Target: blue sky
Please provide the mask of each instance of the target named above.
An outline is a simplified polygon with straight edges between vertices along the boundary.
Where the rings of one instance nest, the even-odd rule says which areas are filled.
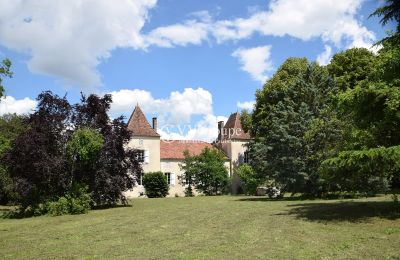
[[[212,140],[216,134],[216,122],[245,107],[250,108],[256,91],[287,57],[304,57],[326,64],[334,53],[352,47],[371,47],[376,40],[383,37],[384,31],[376,18],[367,19],[369,14],[383,3],[378,0],[278,0],[272,1],[250,0],[246,1],[236,0],[191,1],[181,0],[139,0],[103,1],[87,0],[61,1],[41,0],[24,3],[13,1],[0,0],[0,58],[9,57],[13,63],[14,78],[4,81],[7,96],[0,104],[0,114],[10,112],[27,113],[35,107],[35,98],[41,91],[50,90],[60,95],[66,94],[72,103],[79,100],[80,92],[101,94],[112,93],[115,103],[112,108],[111,116],[122,114],[129,116],[135,105],[139,103],[148,117],[159,116],[161,132],[165,138],[178,138]]]

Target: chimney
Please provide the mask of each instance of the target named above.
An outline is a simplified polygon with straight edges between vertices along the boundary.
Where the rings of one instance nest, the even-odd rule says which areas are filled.
[[[153,117],[152,120],[152,127],[156,132],[157,130],[157,117]]]
[[[218,124],[218,141],[222,141],[223,139],[223,131],[224,121],[219,121]]]

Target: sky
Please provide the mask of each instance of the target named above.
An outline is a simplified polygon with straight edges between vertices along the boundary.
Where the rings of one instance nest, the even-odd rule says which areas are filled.
[[[159,117],[159,131],[164,139],[194,139],[212,141],[217,135],[217,121],[226,121],[230,114],[245,109],[252,110],[256,93],[288,57],[305,57],[326,66],[334,54],[352,47],[364,47],[374,49],[372,45],[384,36],[387,29],[392,29],[393,25],[382,28],[377,18],[368,15],[384,3],[379,0],[195,0],[69,0],[38,0],[34,1],[14,0],[0,0],[0,59],[9,58],[12,62],[13,77],[3,81],[6,91],[6,97],[0,100],[0,115],[7,113],[27,114],[35,109],[37,95],[46,89],[61,96],[66,95],[71,104],[78,102],[82,93],[87,94],[94,93],[98,95],[111,94],[114,100],[109,114],[112,118],[122,115],[128,118],[138,103],[151,123],[151,117]]]

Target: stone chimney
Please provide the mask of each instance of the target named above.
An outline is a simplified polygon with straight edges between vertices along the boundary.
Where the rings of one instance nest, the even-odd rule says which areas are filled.
[[[218,124],[218,141],[222,141],[223,139],[223,131],[224,121],[219,121]]]
[[[153,117],[152,120],[152,127],[156,132],[157,130],[157,117]]]

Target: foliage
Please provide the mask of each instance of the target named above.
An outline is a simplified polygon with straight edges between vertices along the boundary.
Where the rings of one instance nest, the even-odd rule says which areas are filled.
[[[327,160],[321,166],[321,170],[329,181],[338,185],[339,190],[361,192],[370,194],[387,190],[388,183],[399,178],[400,172],[398,165],[399,160],[400,130],[400,76],[398,72],[400,68],[400,46],[384,40],[382,48],[374,58],[360,70],[366,70],[366,75],[361,79],[356,80],[338,95],[338,115],[340,120],[346,123],[343,139],[338,153]],[[348,67],[343,70],[343,74],[354,74],[354,69]],[[349,56],[349,51],[339,55]],[[333,74],[334,78],[338,74]]]
[[[400,42],[400,2],[397,0],[386,0],[386,5],[383,6],[379,8],[369,16],[377,16],[382,17],[380,21],[383,26],[387,24],[388,22],[393,21],[397,23],[396,33],[392,33],[392,34],[378,42],[378,44],[386,43],[390,42],[392,44],[399,44]]]
[[[318,128],[330,121],[332,116],[329,112],[334,102],[333,98],[336,92],[336,88],[325,69],[314,63],[309,63],[304,59],[298,59],[290,58],[278,70],[276,74],[268,81],[262,90],[257,92],[255,109],[252,119],[252,132],[254,139],[249,146],[252,165],[255,171],[266,179],[271,179],[275,181],[282,192],[307,192],[312,194],[319,195],[324,191],[324,185],[317,172],[318,165],[324,156],[320,144],[323,137],[312,133],[312,127]],[[318,151],[322,152],[315,156]]]
[[[3,77],[12,77],[13,74],[10,68],[11,68],[12,63],[11,62],[9,59],[4,59],[0,64],[0,99],[4,94],[4,86],[2,85],[3,79]]]
[[[85,214],[90,210],[92,202],[91,197],[88,191],[87,187],[81,185],[75,184],[71,191],[62,196],[56,201],[49,202],[45,204],[45,209],[47,214],[55,216],[63,215],[68,214]]]
[[[371,66],[375,59],[375,55],[371,52],[364,48],[352,48],[342,52],[338,53],[333,56],[330,62],[327,66],[328,71],[335,81],[340,90],[344,91],[355,87],[356,83],[361,81],[366,80],[373,70],[373,66]]]
[[[186,185],[185,190],[185,195],[186,197],[190,197],[194,196],[193,189],[194,184],[195,186],[196,168],[195,169],[196,162],[196,158],[195,156],[191,156],[188,150],[186,150],[182,153],[184,154],[184,158],[183,162],[179,165],[180,168],[183,172],[181,176],[179,176],[181,185]]]
[[[340,152],[337,157],[331,158],[323,162],[321,167],[327,178],[332,179],[329,181],[336,183],[340,186],[341,190],[363,192],[369,194],[374,194],[378,192],[383,192],[387,191],[389,177],[400,174],[400,146],[395,146],[387,148],[382,147],[363,150],[347,151]]]
[[[253,170],[252,167],[247,164],[242,164],[242,165],[235,169],[235,174],[240,177],[240,178],[244,185],[244,190],[246,194],[252,195],[256,195],[256,190],[260,183],[260,179]]]
[[[107,113],[111,103],[111,97],[107,95],[101,98],[95,95],[82,98],[81,103],[71,106],[65,97],[62,98],[49,92],[44,92],[38,96],[38,106],[36,111],[27,118],[26,130],[15,138],[2,161],[6,167],[13,181],[15,189],[19,196],[22,209],[40,210],[41,205],[49,201],[56,201],[72,191],[74,186],[78,184],[87,186],[95,206],[114,205],[119,201],[127,203],[123,192],[134,187],[134,175],[142,172],[135,150],[124,149],[130,138],[130,133],[122,117],[110,121]]]
[[[45,201],[62,196],[71,184],[71,178],[66,155],[65,145],[69,135],[69,131],[65,131],[65,127],[71,113],[71,107],[65,97],[61,98],[49,92],[44,92],[37,97],[39,103],[35,113],[31,114],[27,121],[29,127],[13,141],[11,148],[6,155],[5,161],[7,168],[14,183],[16,192],[20,195],[23,209],[30,206],[34,208]]]
[[[244,109],[244,110],[241,111],[240,116],[241,124],[243,129],[246,133],[250,131],[252,123],[252,120],[251,113]]]
[[[12,114],[6,114],[0,117],[0,158],[10,149],[12,141],[20,134],[26,129],[25,117]],[[7,170],[5,165],[0,162],[0,204],[6,204],[17,200],[16,194],[14,191],[12,180]]]
[[[195,172],[195,185],[196,189],[202,192],[206,195],[215,195],[220,194],[224,192],[228,184],[229,179],[227,170],[224,164],[224,156],[219,150],[206,148],[197,156],[195,156],[195,161],[192,167],[193,172]]]
[[[130,139],[131,135],[122,116],[110,121],[107,113],[112,102],[111,95],[106,95],[101,98],[95,95],[91,95],[87,97],[82,96],[81,103],[74,106],[75,110],[72,120],[77,128],[87,127],[98,131],[103,137],[104,143],[99,153],[94,169],[88,173],[83,169],[76,169],[74,173],[77,179],[86,179],[85,184],[89,185],[89,190],[96,205],[115,205],[119,200],[123,203],[128,203],[123,192],[130,189],[134,186],[134,176],[140,176],[142,169],[137,159],[137,150],[126,149],[126,145]]]
[[[142,182],[146,192],[147,197],[152,198],[159,198],[166,197],[168,194],[169,186],[165,175],[161,172],[151,172],[144,174]]]

